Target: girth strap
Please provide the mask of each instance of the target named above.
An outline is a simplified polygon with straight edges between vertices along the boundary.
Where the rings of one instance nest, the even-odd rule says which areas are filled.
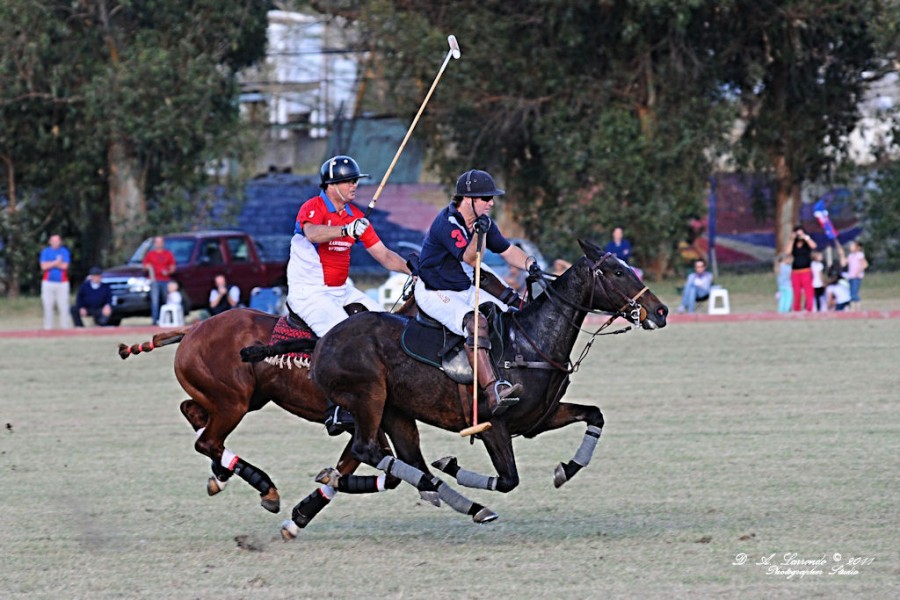
[[[548,362],[542,361],[525,361],[523,355],[516,355],[513,361],[506,360],[498,362],[498,366],[502,369],[525,368],[555,370],[557,367]]]

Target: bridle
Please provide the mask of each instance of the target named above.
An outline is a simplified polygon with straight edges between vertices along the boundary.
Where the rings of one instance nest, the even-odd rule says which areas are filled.
[[[647,310],[637,301],[650,289],[646,285],[632,297],[617,289],[612,289],[623,298],[624,302],[620,308],[615,312],[595,331],[591,332],[583,328],[572,320],[568,320],[570,326],[592,336],[575,362],[565,366],[547,356],[538,345],[518,322],[514,312],[510,313],[512,322],[533,349],[548,363],[554,368],[569,373],[574,373],[588,354],[597,336],[602,335],[611,335],[624,333],[632,329],[631,325],[615,331],[604,332],[613,322],[617,318],[622,316],[634,324],[640,324],[647,316]],[[542,271],[540,277],[544,285],[544,292],[550,302],[559,305],[564,305],[589,314],[609,314],[604,311],[592,308],[595,284],[599,281],[608,295],[611,291],[608,285],[608,279],[603,273],[600,266],[613,253],[607,252],[590,265],[592,277],[591,294],[587,307],[566,299],[548,284]]]

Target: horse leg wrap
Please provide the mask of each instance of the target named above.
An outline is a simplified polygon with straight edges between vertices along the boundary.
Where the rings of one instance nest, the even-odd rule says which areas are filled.
[[[461,485],[465,487],[482,489],[495,491],[497,487],[497,478],[488,476],[466,470],[459,468],[456,474],[456,481]]]
[[[350,494],[359,494],[376,493],[385,489],[384,482],[386,475],[372,476],[367,476],[345,475],[338,480],[338,491]]]
[[[234,473],[232,471],[222,466],[215,461],[211,461],[211,469],[213,474],[217,480],[223,483],[227,482],[231,477]]]
[[[602,429],[593,425],[588,426],[581,444],[572,460],[575,463],[583,467],[588,466],[599,440]]]
[[[292,520],[298,527],[303,528],[326,506],[330,503],[331,499],[327,495],[321,492],[321,488],[314,491],[295,506],[292,512]]]
[[[435,491],[435,488],[422,471],[392,456],[386,456],[378,463],[377,468],[406,482],[412,485],[421,491]]]
[[[467,499],[444,482],[436,478],[432,482],[437,488],[439,498],[452,508],[460,513],[470,515],[474,514],[473,510],[475,506],[473,502]]]
[[[265,495],[274,485],[266,473],[258,469],[251,464],[246,462],[242,459],[238,459],[235,465],[234,470],[235,474],[242,478],[262,495]]]

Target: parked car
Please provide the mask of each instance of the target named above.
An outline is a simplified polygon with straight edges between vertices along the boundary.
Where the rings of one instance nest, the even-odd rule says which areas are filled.
[[[185,315],[190,311],[208,307],[208,298],[216,275],[224,274],[230,283],[238,286],[241,291],[241,303],[249,305],[252,289],[286,286],[286,260],[266,260],[254,239],[243,231],[201,231],[165,235],[165,246],[175,256],[176,268],[172,278],[180,284]],[[110,285],[113,295],[111,324],[118,325],[126,317],[151,316],[150,292],[151,282],[148,271],[142,266],[142,260],[152,246],[152,238],[147,238],[136,250],[127,264],[103,270],[102,280]]]

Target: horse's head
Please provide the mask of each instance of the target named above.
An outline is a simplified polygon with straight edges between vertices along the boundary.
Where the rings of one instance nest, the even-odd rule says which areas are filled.
[[[621,315],[635,325],[639,324],[643,329],[653,329],[665,327],[668,309],[654,293],[650,291],[627,264],[617,258],[614,254],[606,252],[592,243],[579,240],[591,270],[593,281],[591,308],[605,312]]]

